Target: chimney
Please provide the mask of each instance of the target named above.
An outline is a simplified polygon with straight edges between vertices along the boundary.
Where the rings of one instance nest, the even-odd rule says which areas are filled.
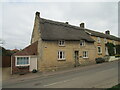
[[[84,23],[81,23],[80,26],[81,28],[85,28],[85,27]]]
[[[67,24],[69,24],[69,22],[64,22]]]
[[[104,32],[106,33],[104,34],[106,34],[110,35],[110,31],[108,30]]]
[[[36,12],[36,16],[40,17],[38,16],[40,16],[40,12]]]

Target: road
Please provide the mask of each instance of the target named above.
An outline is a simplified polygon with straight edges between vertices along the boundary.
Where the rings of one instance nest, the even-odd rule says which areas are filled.
[[[73,71],[65,72],[60,74],[50,75],[52,76],[40,77],[32,79],[18,82],[14,82],[10,83],[9,80],[7,83],[3,83],[3,88],[108,88],[113,86],[117,84],[118,84],[118,61],[115,61],[113,62],[98,64],[91,66],[86,66],[85,68],[81,67],[80,66],[78,70],[78,68]]]

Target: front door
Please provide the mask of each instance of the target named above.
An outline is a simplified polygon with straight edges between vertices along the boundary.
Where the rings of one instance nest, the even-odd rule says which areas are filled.
[[[79,66],[80,65],[79,60],[79,51],[74,51],[74,55],[75,63],[75,67]]]
[[[32,70],[35,69],[37,70],[37,57],[31,57],[30,60],[30,71],[34,71]]]

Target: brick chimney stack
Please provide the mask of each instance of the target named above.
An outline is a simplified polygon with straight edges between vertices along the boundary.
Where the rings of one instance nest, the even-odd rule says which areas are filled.
[[[110,35],[110,31],[108,30],[104,32],[106,33],[104,34],[106,34]]]
[[[36,12],[36,16],[40,17],[40,12]]]
[[[69,22],[64,22],[67,24],[69,24]]]
[[[83,23],[81,23],[80,26],[81,28],[85,28],[85,24]]]

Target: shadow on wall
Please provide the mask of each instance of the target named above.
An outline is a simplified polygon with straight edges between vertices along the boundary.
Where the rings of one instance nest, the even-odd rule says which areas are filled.
[[[6,80],[10,79],[11,75],[11,67],[3,67],[2,70],[2,79],[3,81]]]

